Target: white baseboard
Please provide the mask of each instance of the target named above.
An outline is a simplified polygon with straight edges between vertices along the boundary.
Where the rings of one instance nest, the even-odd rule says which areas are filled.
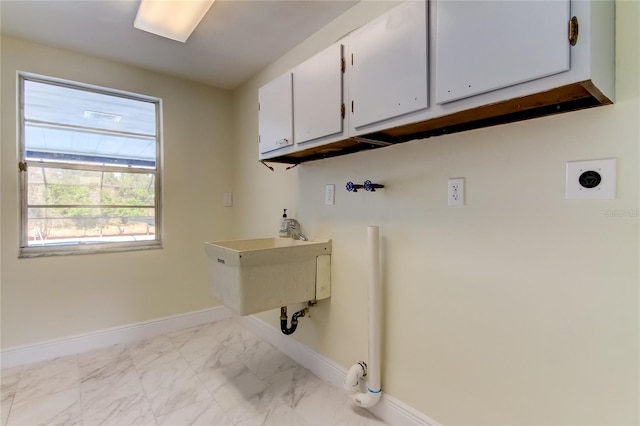
[[[343,381],[348,370],[292,338],[285,335],[255,316],[246,316],[244,317],[237,317],[238,321],[295,361],[335,388],[342,390]],[[369,409],[372,413],[389,425],[417,425],[440,426],[436,421],[388,394],[383,392],[380,402]]]
[[[0,351],[1,366],[3,369],[34,362],[43,361],[122,343],[127,343],[202,324],[223,320],[232,317],[231,311],[222,306],[202,310],[111,328],[23,346],[10,348]]]
[[[198,325],[222,320],[232,317],[231,311],[222,306],[113,328],[23,346],[10,348],[0,351],[1,368],[5,369],[34,362],[43,361],[122,343],[127,343]],[[279,331],[258,318],[253,316],[237,317],[239,322],[332,386],[341,390],[347,370],[329,359],[290,337],[284,335]],[[388,394],[384,392],[379,403],[368,410],[390,425],[417,425],[440,426],[437,422]]]

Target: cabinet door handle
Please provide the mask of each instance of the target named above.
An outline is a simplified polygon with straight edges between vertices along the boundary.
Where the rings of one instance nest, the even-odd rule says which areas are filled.
[[[577,16],[573,16],[570,21],[569,24],[569,41],[571,46],[575,46],[577,44],[579,31],[579,24]]]

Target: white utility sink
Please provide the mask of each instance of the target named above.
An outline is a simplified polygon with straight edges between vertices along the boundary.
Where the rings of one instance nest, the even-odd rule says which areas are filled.
[[[289,238],[264,238],[242,240],[205,242],[205,248],[208,258],[209,287],[211,295],[240,315],[247,315],[296,303],[322,299],[330,297],[330,256],[332,247],[330,238],[307,241],[294,240]]]

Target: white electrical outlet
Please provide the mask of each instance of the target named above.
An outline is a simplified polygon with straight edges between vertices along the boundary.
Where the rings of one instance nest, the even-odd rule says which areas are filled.
[[[232,207],[233,205],[233,197],[232,192],[223,192],[222,203],[224,207]]]
[[[464,178],[448,178],[448,206],[464,206]]]
[[[325,188],[325,204],[328,205],[334,205],[335,203],[335,185],[333,184],[327,184]]]

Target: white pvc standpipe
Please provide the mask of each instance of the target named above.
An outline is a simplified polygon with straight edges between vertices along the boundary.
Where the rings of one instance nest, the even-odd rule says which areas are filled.
[[[369,362],[367,376],[367,383],[370,392],[379,392],[381,388],[380,366],[381,362],[381,294],[380,259],[379,226],[368,226],[368,233],[369,259],[370,264],[369,281],[369,356]]]
[[[370,407],[376,404],[381,396],[381,294],[380,259],[379,228],[375,226],[368,226],[369,266],[369,279],[368,298],[369,304],[368,361],[366,371],[363,362],[354,364],[349,370],[345,379],[344,387],[353,393],[353,399],[360,407]],[[359,392],[359,381],[366,375],[367,379],[367,392]]]

